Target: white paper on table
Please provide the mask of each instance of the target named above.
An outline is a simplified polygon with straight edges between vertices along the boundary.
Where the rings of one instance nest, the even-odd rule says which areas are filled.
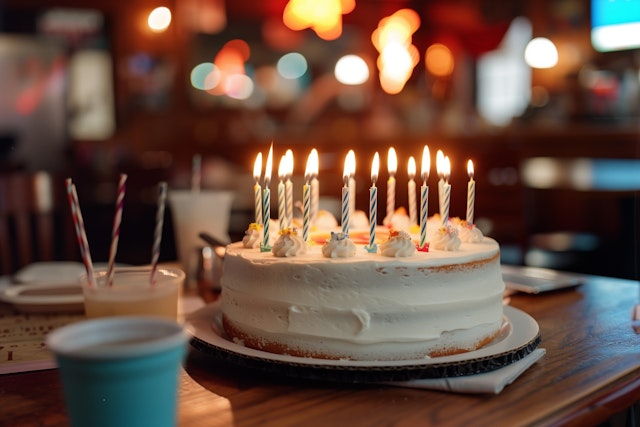
[[[538,348],[533,351],[522,359],[504,367],[488,372],[472,375],[456,377],[429,379],[420,379],[396,382],[387,382],[383,384],[403,387],[416,388],[464,393],[489,394],[500,394],[505,387],[513,382],[524,372],[546,354],[546,349]]]

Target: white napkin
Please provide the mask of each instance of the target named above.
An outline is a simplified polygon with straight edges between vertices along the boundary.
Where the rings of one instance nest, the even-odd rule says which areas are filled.
[[[457,377],[429,379],[420,379],[405,381],[391,382],[384,384],[402,387],[418,388],[434,390],[450,391],[460,393],[472,393],[499,394],[504,388],[515,380],[546,353],[546,349],[538,348],[519,361],[513,363],[502,368],[487,372],[473,375]]]

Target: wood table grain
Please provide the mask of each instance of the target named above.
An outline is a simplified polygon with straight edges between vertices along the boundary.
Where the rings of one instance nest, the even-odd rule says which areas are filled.
[[[533,316],[540,326],[546,356],[498,395],[467,395],[379,385],[344,384],[287,378],[246,369],[214,361],[206,355],[192,349],[181,374],[178,426],[187,426],[401,426],[595,426],[640,401],[640,337],[632,329],[631,312],[639,297],[639,283],[634,281],[589,276],[585,283],[575,288],[538,295],[517,294],[511,297],[511,304]],[[57,369],[0,376],[0,426],[63,426],[68,425]]]

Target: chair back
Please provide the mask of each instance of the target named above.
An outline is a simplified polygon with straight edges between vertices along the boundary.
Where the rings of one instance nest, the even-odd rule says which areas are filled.
[[[46,172],[13,172],[8,174],[0,174],[0,275],[8,275],[31,263],[39,261],[68,260],[79,260],[79,252],[74,243],[73,225],[64,188],[64,179]]]

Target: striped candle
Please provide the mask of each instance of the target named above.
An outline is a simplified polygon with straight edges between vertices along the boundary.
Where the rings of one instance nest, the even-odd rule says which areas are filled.
[[[66,179],[66,184],[68,199],[70,206],[78,243],[87,274],[87,280],[92,287],[96,286],[92,261],[84,224],[79,204],[76,188],[70,178]]]
[[[157,271],[157,266],[159,259],[160,250],[164,219],[165,208],[167,195],[167,191],[168,187],[166,182],[160,182],[158,186],[158,190],[157,207],[155,224],[153,245],[152,247],[151,272],[150,281],[152,285],[156,284],[155,276]]]
[[[263,191],[263,246],[266,250],[269,246],[270,232],[269,227],[270,229],[270,189],[266,187]]]
[[[261,174],[262,164],[262,153],[258,153],[258,154],[254,163],[253,175],[255,183],[254,186],[254,200],[255,222],[261,226],[263,222],[262,217],[262,190],[259,182]]]
[[[468,184],[467,199],[467,207],[466,220],[468,224],[473,224],[474,220],[475,189],[474,172],[473,162],[469,159],[467,168],[468,170],[469,180]]]
[[[414,178],[416,171],[415,159],[411,156],[408,162],[408,199],[410,218],[410,222],[411,226],[417,224],[417,213],[416,190],[416,186]]]
[[[423,152],[421,170],[421,175],[423,182],[421,189],[420,221],[420,236],[419,249],[424,249],[427,243],[426,240],[428,216],[428,202],[429,188],[427,184],[430,172],[430,152],[428,146],[425,145]]]
[[[428,201],[429,187],[426,185],[421,185],[421,197],[420,220],[420,237],[419,248],[423,249],[426,243],[426,238],[428,215]]]
[[[270,236],[270,213],[271,209],[270,204],[270,183],[272,170],[273,156],[273,142],[270,147],[266,162],[264,178],[264,187],[262,197],[262,203],[263,211],[262,209],[263,229],[263,241],[261,245],[261,251],[266,252],[272,250],[269,244]]]
[[[370,195],[369,206],[369,244],[365,249],[369,252],[374,253],[377,251],[377,247],[375,243],[377,222],[377,191],[376,182],[378,178],[379,168],[379,155],[376,151],[372,162],[371,175],[372,184],[369,191]]]
[[[310,215],[311,202],[310,191],[310,186],[308,180],[303,187],[303,241],[308,242],[309,235]]]
[[[374,181],[372,186],[370,189],[370,198],[369,221],[369,227],[370,225],[369,234],[369,247],[373,248],[375,244],[376,233],[377,221],[377,188]]]
[[[355,170],[355,153],[350,149],[345,159],[343,174],[344,185],[342,189],[341,223],[343,233],[348,234],[350,226],[350,198],[349,181],[351,176]]]
[[[349,205],[349,194],[348,179],[349,178],[345,179],[345,184],[342,189],[342,198],[341,217],[341,221],[342,229],[343,233],[348,233],[349,227],[350,216]]]
[[[292,150],[288,149],[285,154],[286,159],[285,184],[285,195],[286,217],[286,224],[287,228],[293,227],[293,187],[291,179],[293,172],[293,166],[294,162]]]
[[[442,188],[442,225],[446,225],[448,223],[450,206],[451,186],[449,182],[451,168],[450,163],[448,156],[445,157],[443,173],[444,175],[444,182]]]
[[[387,219],[391,220],[395,210],[395,189],[396,183],[395,174],[397,170],[397,158],[395,150],[392,146],[388,152],[388,169],[389,177],[387,181],[387,194],[386,211]]]
[[[310,153],[307,160],[307,166],[308,174],[311,178],[310,183],[311,202],[310,215],[310,223],[313,227],[317,220],[319,208],[319,182],[318,178],[319,168],[319,157],[318,152],[314,147]]]
[[[123,209],[124,195],[125,197],[127,174],[121,174],[118,186],[116,203],[116,207],[112,231],[112,236],[108,262],[107,277],[109,286],[113,286],[113,282],[115,271],[115,258],[117,251],[120,233],[120,229]]]

